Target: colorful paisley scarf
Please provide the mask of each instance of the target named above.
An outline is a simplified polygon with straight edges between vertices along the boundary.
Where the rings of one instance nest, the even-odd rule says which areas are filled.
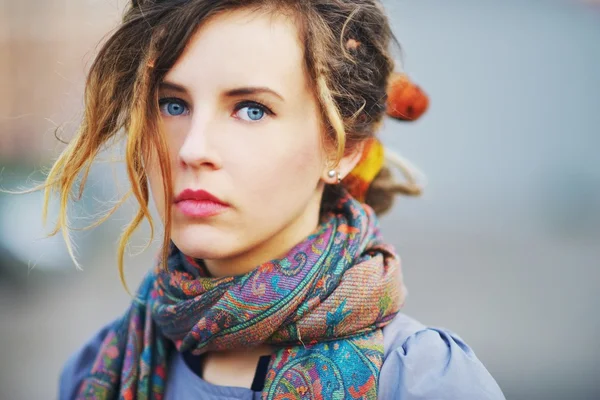
[[[163,399],[168,372],[169,358],[173,351],[201,353],[249,347],[267,343],[278,349],[271,357],[262,395],[262,399],[376,399],[379,373],[383,362],[383,327],[393,319],[404,300],[399,261],[393,248],[383,242],[376,217],[371,208],[346,195],[311,235],[295,247],[283,258],[263,264],[245,275],[220,278],[209,277],[201,262],[185,256],[172,244],[167,270],[157,267],[146,277],[128,311],[112,328],[103,342],[92,369],[80,386],[78,399]]]

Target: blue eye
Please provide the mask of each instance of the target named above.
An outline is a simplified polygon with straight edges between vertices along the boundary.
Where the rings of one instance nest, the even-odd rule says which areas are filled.
[[[179,116],[184,114],[188,112],[185,102],[179,99],[169,98],[164,98],[159,101],[160,111],[164,114],[168,116]]]
[[[246,103],[248,102],[238,105],[235,115],[239,118],[246,121],[256,122],[262,120],[266,114],[270,114],[270,111],[265,107],[257,103],[252,102]]]
[[[254,121],[262,119],[265,113],[262,109],[255,107],[246,107],[244,108],[248,110],[246,112],[249,118]]]

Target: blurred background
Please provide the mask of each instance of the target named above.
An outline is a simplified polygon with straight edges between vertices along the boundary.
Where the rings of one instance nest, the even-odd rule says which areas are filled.
[[[409,295],[405,312],[427,324],[450,328],[471,345],[510,399],[600,399],[600,112],[600,5],[594,1],[556,0],[387,0],[386,5],[404,51],[403,68],[431,97],[429,112],[415,124],[387,121],[381,139],[419,166],[427,175],[429,186],[421,199],[398,199],[394,211],[382,219],[385,235],[401,252]],[[0,399],[55,399],[58,374],[67,357],[104,324],[121,315],[130,300],[118,280],[115,251],[118,237],[136,208],[129,202],[102,227],[74,234],[83,271],[76,270],[60,237],[43,239],[52,226],[41,225],[41,193],[18,196],[0,195]],[[24,0],[0,2],[0,185],[4,190],[32,186],[64,146],[53,135],[59,125],[63,139],[71,138],[80,118],[85,73],[102,39],[117,23],[126,0]],[[118,148],[103,155],[92,171],[89,187],[73,211],[73,225],[85,226],[107,210],[128,188]],[[157,238],[145,253],[127,258],[127,279],[132,288],[151,264],[159,242]],[[149,236],[147,225],[135,237],[131,252],[139,251]]]

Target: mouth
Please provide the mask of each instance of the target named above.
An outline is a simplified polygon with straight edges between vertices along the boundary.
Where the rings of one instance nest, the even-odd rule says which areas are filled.
[[[220,214],[230,208],[230,205],[229,205],[207,191],[201,190],[186,189],[175,198],[174,204],[179,211],[185,216],[193,218],[206,218]]]

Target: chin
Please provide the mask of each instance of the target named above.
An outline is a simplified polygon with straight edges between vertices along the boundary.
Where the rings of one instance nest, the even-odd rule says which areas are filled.
[[[234,255],[241,243],[232,236],[213,226],[205,224],[189,224],[186,226],[174,226],[171,235],[171,239],[178,249],[186,255],[198,259],[215,259],[228,258]]]

